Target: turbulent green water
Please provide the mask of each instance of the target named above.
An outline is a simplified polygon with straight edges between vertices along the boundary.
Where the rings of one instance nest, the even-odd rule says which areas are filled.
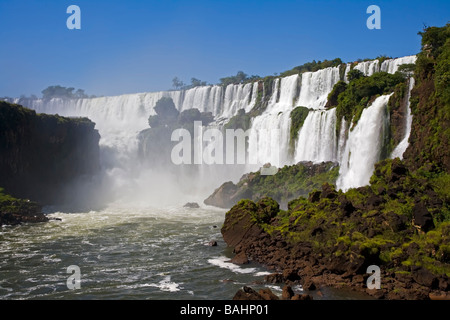
[[[50,213],[49,217],[62,219],[44,223],[0,228],[0,299],[163,299],[167,300],[214,299],[224,300],[231,299],[237,290],[247,285],[257,289],[264,286],[263,279],[269,271],[257,264],[238,266],[228,262],[233,254],[223,241],[220,230],[224,220],[225,210],[208,207],[196,209],[173,207],[162,209],[144,207],[132,208],[112,205],[101,211],[78,213]],[[320,296],[313,292],[316,299],[362,298],[350,293],[323,288]],[[67,280],[73,273],[68,273],[67,268],[73,265],[80,267],[80,289],[68,289]],[[281,286],[271,285],[271,289],[277,294],[281,294]],[[212,247],[207,245],[210,240],[217,240],[218,246]],[[294,292],[302,293],[301,286],[296,286]]]
[[[51,213],[50,217],[63,219],[40,224],[0,228],[0,299],[7,299],[231,299],[236,291],[244,285],[261,279],[266,272],[262,267],[253,265],[239,267],[227,262],[232,254],[222,239],[220,231],[224,218],[224,210],[209,208],[192,209],[177,207],[163,209],[111,206],[99,212],[73,213]],[[81,289],[69,290],[66,283],[71,273],[67,273],[67,267],[77,265],[81,272]],[[205,245],[212,240],[219,242],[215,248]]]

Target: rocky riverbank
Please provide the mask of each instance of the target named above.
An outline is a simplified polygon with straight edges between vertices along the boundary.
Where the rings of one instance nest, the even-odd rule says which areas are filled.
[[[43,214],[42,210],[42,206],[37,203],[28,200],[18,199],[12,197],[8,195],[3,194],[2,189],[0,189],[0,227],[4,225],[16,225],[24,223],[30,223],[47,222],[48,218]]]
[[[287,211],[280,210],[277,202],[270,198],[264,198],[257,202],[242,200],[227,213],[222,231],[225,242],[234,249],[236,255],[232,262],[243,263],[252,260],[263,264],[281,274],[268,281],[282,282],[297,281],[308,291],[322,286],[347,287],[382,299],[422,299],[449,298],[450,251],[448,245],[450,241],[450,223],[435,218],[442,212],[442,200],[434,187],[423,178],[410,173],[399,159],[379,163],[372,178],[372,185],[351,190],[346,193],[336,191],[332,185],[324,184],[321,190],[311,192],[308,199],[302,198],[291,201]],[[367,280],[371,273],[366,273],[369,265],[377,265],[381,269],[381,289],[367,289]]]

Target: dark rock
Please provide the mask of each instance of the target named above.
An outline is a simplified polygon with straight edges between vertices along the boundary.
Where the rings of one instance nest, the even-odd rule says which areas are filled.
[[[450,288],[450,279],[445,275],[444,275],[440,278],[439,279],[439,289],[443,291],[448,291]]]
[[[223,184],[217,189],[206,199],[204,201],[205,204],[227,209],[230,208],[238,202],[239,200],[244,199],[252,198],[251,190],[243,186],[240,188],[232,182],[230,181]]]
[[[324,183],[322,186],[322,190],[320,198],[327,198],[332,200],[337,198],[338,197],[338,193],[336,191],[334,187],[327,183]]]
[[[190,202],[186,203],[183,207],[188,208],[200,208],[199,204],[195,202]]]
[[[352,283],[359,285],[364,285],[365,283],[365,279],[363,275],[359,274],[352,276]]]
[[[213,240],[210,241],[210,243],[209,241],[207,245],[210,246],[217,246],[217,242]]]
[[[228,246],[235,247],[242,241],[246,241],[253,238],[258,238],[263,231],[253,219],[252,214],[258,210],[257,206],[254,202],[247,200],[243,200],[243,201],[234,206],[226,213],[224,224],[221,230],[224,239]]]
[[[390,182],[394,182],[398,181],[401,177],[406,175],[408,172],[408,170],[404,163],[398,159],[394,159],[392,162],[391,169],[391,173]]]
[[[365,261],[365,258],[359,254],[353,252],[349,254],[341,254],[343,255],[333,257],[327,266],[330,271],[339,275],[341,274],[352,275],[356,273],[360,270],[363,265]]]
[[[0,201],[0,227],[3,225],[19,225],[25,223],[33,223],[46,222],[50,220],[47,217],[42,211],[42,206],[38,203],[27,200],[19,199],[12,200],[6,200]],[[1,188],[0,190],[0,196],[1,194]]]
[[[429,288],[435,289],[438,287],[439,283],[437,278],[427,269],[421,267],[421,268],[412,272],[412,276],[415,281],[419,284]]]
[[[279,300],[279,299],[270,289],[266,288],[264,289],[260,289],[258,293],[253,289],[249,287],[245,286],[244,285],[243,289],[238,290],[238,291],[233,298],[233,300]]]
[[[399,215],[393,212],[388,212],[390,213],[386,214],[387,222],[388,226],[395,232],[401,231],[406,229],[408,220],[406,216],[404,215]]]
[[[383,203],[383,198],[377,195],[373,194],[372,194],[367,198],[366,205],[369,210],[377,209],[378,206],[382,203]]]
[[[291,299],[292,300],[313,300],[313,297],[311,295],[307,294],[298,294],[294,295]]]
[[[284,269],[282,275],[284,281],[290,281],[294,282],[300,280],[300,276],[299,276],[297,271],[293,269]]]
[[[321,191],[316,190],[309,193],[308,200],[309,202],[314,203],[320,201],[321,195]]]
[[[49,204],[59,204],[73,201],[74,191],[74,184],[82,181],[84,177],[92,176],[100,172],[99,145],[100,136],[95,127],[95,123],[86,118],[69,118],[56,115],[38,114],[33,110],[25,108],[21,106],[0,101],[0,167],[1,187],[16,197],[36,201],[44,205]]]
[[[342,211],[345,216],[350,216],[356,209],[353,205],[351,201],[347,199],[348,198],[344,195],[340,195],[338,198],[339,204],[340,202],[339,207]]]
[[[241,252],[236,255],[236,256],[231,259],[231,262],[238,265],[248,264],[249,262],[247,255],[246,256],[245,252]]]
[[[415,204],[413,208],[413,215],[414,223],[418,228],[419,226],[420,230],[426,232],[434,228],[434,224],[433,219],[431,214],[428,210],[425,205],[422,201],[421,201]]]
[[[260,289],[258,293],[263,299],[264,300],[279,300],[279,297],[274,294],[269,288],[263,288],[265,289]]]
[[[303,289],[305,290],[312,291],[317,289],[315,288],[317,288],[315,284],[311,278],[312,277],[307,277],[309,278],[305,278],[302,285]]]
[[[244,286],[243,289],[238,290],[234,297],[233,296],[233,300],[264,300],[261,296],[261,295],[251,288],[249,287]]]
[[[274,284],[278,283],[282,283],[284,282],[284,278],[282,274],[278,273],[273,273],[268,275],[267,274],[264,278],[264,280],[266,283],[270,283]]]
[[[294,292],[290,286],[287,285],[283,287],[282,292],[282,300],[292,300],[290,299],[294,296]]]

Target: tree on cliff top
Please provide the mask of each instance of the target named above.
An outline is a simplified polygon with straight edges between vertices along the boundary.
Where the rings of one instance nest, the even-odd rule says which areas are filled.
[[[53,98],[69,99],[73,99],[88,98],[89,96],[85,94],[85,90],[79,89],[74,93],[75,88],[71,87],[67,88],[68,87],[63,87],[59,85],[54,85],[56,86],[50,86],[45,89],[42,92],[44,101],[45,100],[49,100]]]

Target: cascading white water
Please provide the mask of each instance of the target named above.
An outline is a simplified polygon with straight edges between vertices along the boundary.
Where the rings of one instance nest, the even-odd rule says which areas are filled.
[[[273,80],[272,94],[265,111],[260,115],[252,119],[248,149],[248,154],[260,164],[269,162],[280,166],[299,161],[338,161],[343,167],[340,180],[344,186],[351,185],[356,186],[361,183],[367,183],[367,178],[355,179],[350,178],[351,174],[366,176],[374,168],[372,163],[357,163],[346,158],[354,147],[352,141],[364,139],[364,132],[356,133],[355,128],[346,138],[346,122],[342,121],[341,130],[336,137],[336,110],[324,110],[328,94],[340,79],[339,66]],[[136,165],[137,133],[148,127],[147,117],[154,114],[153,107],[161,97],[171,97],[179,111],[195,108],[213,114],[220,126],[242,109],[249,113],[256,104],[260,82],[226,86],[206,86],[193,88],[188,90],[130,94],[112,97],[67,100],[55,99],[50,101],[30,100],[26,106],[41,112],[66,116],[86,116],[93,120],[101,135],[100,145],[108,152],[107,159],[113,175],[119,176],[116,182],[126,186],[129,179],[129,168]],[[415,55],[401,58],[385,60],[380,66],[378,60],[362,62],[353,67],[369,75],[379,71],[396,72],[400,64],[415,62]],[[289,145],[291,120],[289,115],[295,106],[303,106],[312,109],[299,132],[292,160],[289,154]],[[235,180],[246,170],[254,170],[260,168],[254,166],[232,170],[228,167],[217,176],[220,171],[204,165],[200,172],[204,177],[214,177],[217,181],[215,187],[224,181]],[[407,140],[405,135],[405,140],[397,147],[393,154],[403,153]],[[347,64],[344,79],[349,71],[351,64]],[[138,174],[146,179],[151,179],[149,175]],[[278,140],[275,148],[273,139]],[[407,122],[407,132],[411,131]],[[407,118],[410,124],[410,114]],[[377,147],[373,145],[374,152]]]
[[[310,109],[323,109],[326,103],[328,95],[331,91],[333,87],[340,79],[339,67],[332,67],[313,72],[306,72],[302,74],[302,79],[299,98],[295,106],[304,106]]]
[[[366,76],[370,76],[377,72],[387,72],[393,74],[397,71],[399,66],[403,64],[411,64],[415,63],[416,59],[416,55],[410,55],[412,56],[407,56],[399,58],[392,59],[388,59],[384,61],[380,64],[378,59],[360,62],[353,68],[360,71]]]
[[[302,127],[300,130],[296,146],[295,162],[304,161],[322,162],[323,161],[337,161],[337,148],[336,125],[336,108],[329,110],[310,111]]]
[[[417,58],[415,55],[410,55],[412,56],[407,56],[399,58],[393,59],[389,59],[384,61],[381,66],[380,71],[388,72],[393,74],[397,71],[399,66],[403,64],[413,64],[415,63]]]
[[[293,102],[297,95],[298,79],[298,74],[280,79],[274,80],[274,89],[265,112],[261,115],[253,119],[250,130],[248,151],[249,155],[253,160],[249,167],[250,171],[256,169],[263,164],[268,162],[278,167],[284,165],[288,160],[288,152],[290,121],[290,114]],[[279,140],[278,144],[276,140]]]
[[[376,60],[364,61],[359,63],[353,68],[360,71],[366,76],[370,76],[374,74],[375,73],[380,71],[379,66],[379,60],[375,59]]]
[[[410,101],[411,91],[414,86],[415,81],[413,77],[412,76],[409,80],[409,86],[407,96],[407,100],[405,126],[405,134],[403,139],[402,140],[396,147],[393,151],[391,155],[391,159],[398,157],[403,160],[403,155],[407,148],[409,144],[408,140],[411,132],[412,120],[412,116],[410,106]]]
[[[380,160],[381,151],[383,146],[385,136],[389,123],[389,115],[387,111],[387,105],[391,94],[378,97],[370,106],[364,109],[357,124],[349,133],[345,149],[340,164],[341,164],[339,177],[337,181],[337,187],[345,191],[350,188],[362,186],[368,184],[373,171],[375,163]]]

